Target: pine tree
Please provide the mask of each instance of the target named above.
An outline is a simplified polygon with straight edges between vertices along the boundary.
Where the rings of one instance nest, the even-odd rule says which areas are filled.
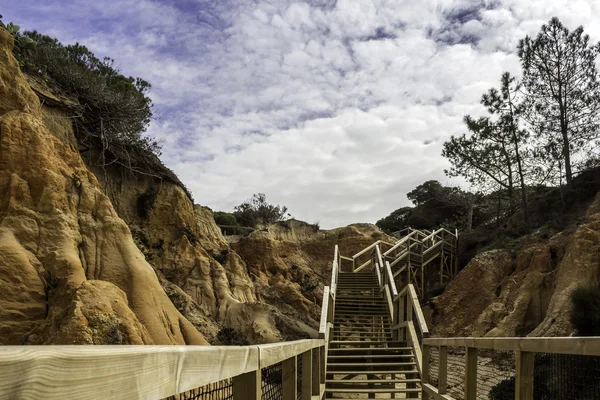
[[[538,136],[543,140],[545,152],[553,158],[564,162],[567,185],[572,183],[573,175],[573,155],[585,149],[598,138],[600,103],[600,89],[595,62],[600,50],[600,43],[591,45],[589,36],[584,34],[583,26],[571,32],[555,17],[547,25],[543,25],[537,37],[533,39],[528,36],[519,42],[518,52],[523,70],[523,84],[526,94],[527,118],[534,128]]]
[[[508,150],[513,153],[516,170],[521,187],[521,205],[524,215],[525,222],[528,222],[527,202],[525,176],[526,175],[524,158],[527,154],[524,146],[528,136],[528,131],[519,128],[522,109],[518,97],[520,85],[507,71],[502,76],[500,90],[493,88],[483,95],[481,102],[488,110],[489,113],[498,117],[496,122],[497,126],[502,132],[503,139],[508,141],[512,149]]]

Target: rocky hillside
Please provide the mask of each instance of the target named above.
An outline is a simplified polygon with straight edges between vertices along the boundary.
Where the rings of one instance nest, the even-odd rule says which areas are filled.
[[[0,242],[0,344],[229,344],[260,343],[316,336],[323,284],[327,281],[334,245],[339,243],[344,254],[351,254],[381,237],[382,233],[370,224],[324,231],[298,221],[289,221],[255,232],[247,237],[226,240],[216,225],[209,209],[194,204],[178,180],[155,170],[139,170],[94,162],[101,156],[77,142],[69,116],[70,102],[22,73],[12,54],[13,39],[6,31],[0,30]]]
[[[508,247],[478,253],[448,286],[443,294],[435,298],[426,309],[435,336],[568,336],[575,333],[569,320],[571,304],[570,294],[577,287],[600,287],[600,195],[597,195],[578,220],[567,228],[549,235],[547,229],[542,228],[531,234],[517,239]]]

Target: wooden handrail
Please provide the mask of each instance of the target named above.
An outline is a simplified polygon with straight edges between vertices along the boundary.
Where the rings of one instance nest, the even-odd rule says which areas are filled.
[[[600,337],[546,337],[542,338],[536,337],[529,338],[515,337],[459,337],[457,338],[428,338],[423,340],[423,344],[429,346],[466,347],[481,349],[517,351],[549,353],[594,356],[600,356]]]
[[[404,237],[397,242],[396,243],[393,247],[389,249],[385,252],[382,254],[387,255],[389,254],[395,250],[407,241],[411,239],[416,240],[418,240],[411,237],[416,234],[417,231],[412,231],[410,234]]]
[[[394,299],[398,294],[393,274],[391,270],[391,268],[390,264],[387,260],[385,263],[386,267],[386,271],[388,276],[388,278],[390,285],[391,291],[391,295],[392,295]]]
[[[476,400],[482,395],[478,390],[478,349],[509,351],[514,352],[514,398],[520,400],[534,400],[534,385],[537,353],[548,353],[600,357],[600,337],[548,337],[526,338],[514,337],[508,338],[466,337],[461,338],[429,338],[423,340],[422,355],[422,398],[427,399],[455,400],[455,398],[447,394],[448,384],[448,347],[464,347],[465,356],[463,393],[458,395],[466,400]],[[437,360],[438,378],[434,385],[430,379],[430,367],[432,350],[434,346],[439,348]]]
[[[310,350],[324,348],[324,340],[301,340],[269,345],[239,346],[0,346],[0,398],[24,398],[64,399],[77,398],[102,399],[160,399],[223,380],[240,377],[258,371],[264,367],[284,360]]]
[[[407,284],[408,292],[407,296],[411,302],[413,307],[413,311],[416,318],[416,321],[421,332],[423,339],[429,335],[429,330],[420,305],[417,294],[415,290],[414,285],[410,284],[408,286]]]
[[[361,251],[352,256],[353,259],[355,259],[364,254],[368,251],[372,249],[378,245],[378,244],[382,241],[378,240]]]
[[[319,331],[319,338],[325,339],[327,331],[327,326],[329,313],[330,291],[330,287],[325,285],[324,289],[322,305],[320,324]]]

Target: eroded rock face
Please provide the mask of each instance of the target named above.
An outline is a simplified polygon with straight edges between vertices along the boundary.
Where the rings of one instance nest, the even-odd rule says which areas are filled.
[[[188,344],[207,344],[201,334],[175,308],[161,287],[154,271],[134,243],[128,227],[115,211],[108,197],[103,194],[96,178],[86,167],[77,151],[49,131],[45,124],[39,101],[27,83],[11,53],[13,44],[11,35],[0,29],[0,191],[3,195],[0,204],[0,252],[0,332],[10,332],[0,336],[0,344],[41,343],[108,343],[116,340],[123,343]],[[110,321],[111,330],[102,328],[103,321]],[[94,294],[102,292],[101,300]]]
[[[4,31],[0,31],[0,194],[0,310],[0,344],[183,344],[228,343],[229,338],[244,343],[264,343],[317,336],[323,285],[328,284],[334,245],[338,243],[343,254],[351,255],[383,236],[374,225],[359,225],[328,231],[297,221],[277,224],[229,244],[216,225],[211,210],[193,203],[176,179],[160,177],[152,172],[137,174],[115,165],[97,165],[102,156],[89,150],[80,154],[73,130],[60,106],[70,100],[57,97],[42,83],[30,77],[28,84],[11,54],[12,38]],[[41,107],[37,95],[55,100]]]
[[[600,279],[600,199],[598,196],[588,210],[585,221],[572,232],[561,232],[545,242],[535,236],[522,239],[526,244],[511,253],[505,250],[493,250],[476,256],[448,287],[444,293],[433,300],[433,305],[427,310],[435,336],[569,336],[575,332],[569,321],[571,303],[569,294],[578,286],[598,286]]]

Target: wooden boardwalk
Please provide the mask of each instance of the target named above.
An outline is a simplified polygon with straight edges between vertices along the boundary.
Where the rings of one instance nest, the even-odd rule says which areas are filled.
[[[319,339],[250,346],[0,346],[0,399],[74,399],[273,400],[322,400],[328,398],[411,398],[454,400],[486,400],[493,392],[496,399],[600,399],[600,338],[429,338],[429,331],[418,300],[428,290],[427,283],[435,276],[442,284],[456,276],[456,252],[458,235],[445,230],[428,232],[409,230],[394,243],[377,242],[352,256],[342,256],[336,245],[332,266],[331,284],[324,289]],[[539,382],[544,375],[549,383]]]

